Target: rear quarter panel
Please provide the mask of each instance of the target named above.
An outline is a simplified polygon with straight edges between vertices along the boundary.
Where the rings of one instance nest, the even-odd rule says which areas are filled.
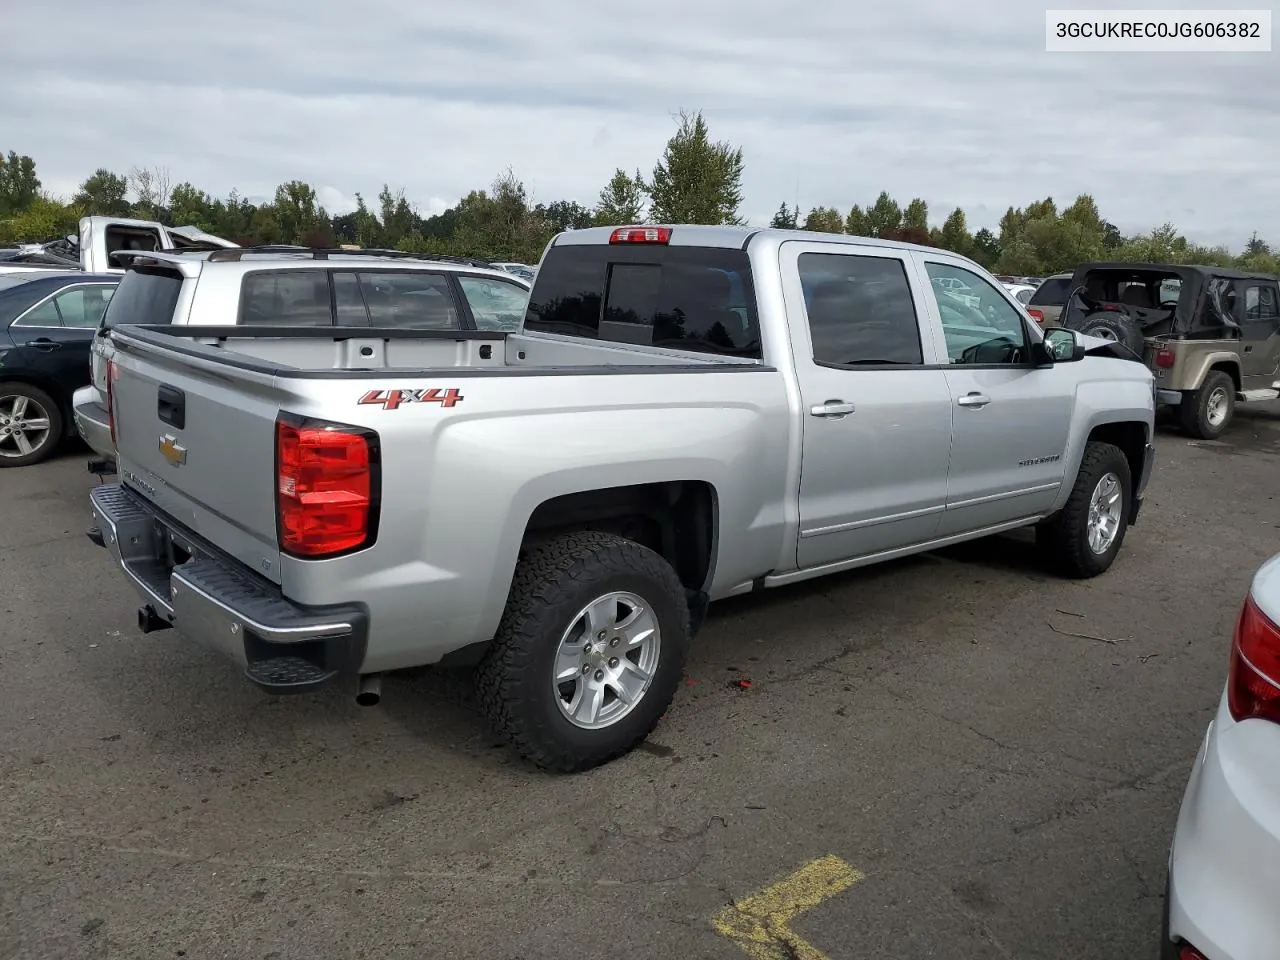
[[[502,613],[529,517],[542,502],[565,494],[650,482],[701,479],[714,487],[718,514],[716,558],[710,590],[713,598],[775,566],[785,526],[787,447],[791,430],[784,384],[775,370],[671,373],[464,376],[445,371],[432,379],[300,380],[291,412],[370,427],[380,434],[382,450],[382,508],[376,544],[360,553],[325,561],[280,560],[284,594],[304,604],[354,598],[370,605],[371,630],[366,672],[434,662],[449,651],[493,637]],[[451,409],[432,403],[407,404],[392,410],[358,402],[369,391],[427,387],[456,388],[463,398]]]

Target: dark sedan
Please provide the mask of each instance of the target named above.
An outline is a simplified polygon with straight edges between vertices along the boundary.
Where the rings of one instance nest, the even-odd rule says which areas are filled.
[[[33,270],[0,274],[0,468],[31,465],[51,456],[66,435],[73,432],[72,399],[74,391],[90,382],[90,345],[120,276],[67,271]]]

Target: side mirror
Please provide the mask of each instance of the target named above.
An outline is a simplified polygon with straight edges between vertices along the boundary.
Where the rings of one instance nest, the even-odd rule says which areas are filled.
[[[1075,331],[1059,327],[1055,327],[1045,331],[1043,345],[1052,362],[1071,362],[1083,359],[1085,352],[1085,348],[1079,341]]]

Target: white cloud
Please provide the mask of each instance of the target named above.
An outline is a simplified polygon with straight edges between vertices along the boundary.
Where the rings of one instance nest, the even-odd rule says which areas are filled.
[[[1280,183],[1272,172],[1280,147],[1276,59],[1269,55],[1049,55],[1044,50],[1044,10],[1019,0],[925,0],[874,7],[831,0],[796,5],[767,0],[649,0],[645,3],[492,0],[484,6],[368,2],[356,18],[349,4],[313,0],[304,7],[237,0],[181,8],[140,0],[124,18],[112,6],[83,2],[15,5],[5,13],[6,96],[0,103],[1,147],[33,155],[46,186],[67,194],[96,167],[167,166],[173,176],[219,194],[270,196],[279,182],[296,178],[314,183],[331,212],[352,209],[357,191],[371,204],[384,183],[403,189],[424,213],[435,212],[511,167],[539,200],[573,199],[590,204],[615,168],[651,170],[681,108],[702,108],[714,135],[743,146],[746,162],[744,212],[758,223],[798,196],[801,206],[869,204],[883,188],[902,202],[922,195],[938,221],[955,205],[966,209],[972,227],[995,225],[1004,209],[1050,195],[1063,202],[1090,191],[1105,216],[1126,230],[1173,221],[1195,238],[1240,244],[1255,227],[1265,234],[1280,220]]]

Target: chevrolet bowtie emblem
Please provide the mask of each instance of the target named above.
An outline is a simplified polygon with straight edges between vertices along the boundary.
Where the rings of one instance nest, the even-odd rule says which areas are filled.
[[[159,442],[159,450],[162,456],[173,466],[179,466],[185,464],[187,455],[187,448],[178,443],[173,435],[161,435]]]

